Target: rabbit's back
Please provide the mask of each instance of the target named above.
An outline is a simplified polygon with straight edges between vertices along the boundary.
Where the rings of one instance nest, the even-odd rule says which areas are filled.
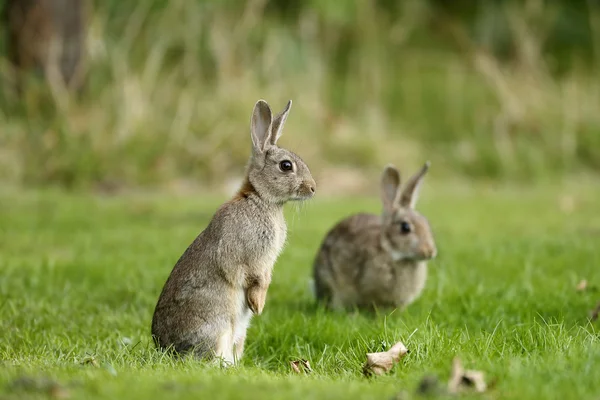
[[[206,353],[202,346],[203,338],[213,338],[215,332],[220,332],[234,320],[247,327],[250,318],[245,300],[243,287],[248,274],[272,265],[284,244],[286,236],[286,228],[282,213],[265,213],[262,203],[255,203],[241,196],[221,206],[205,230],[200,233],[179,259],[166,282],[158,302],[153,319],[152,332],[162,347],[174,346],[177,351],[186,351],[192,345],[197,348],[199,353]],[[243,327],[232,327],[237,331]]]
[[[217,332],[227,326],[228,315],[235,314],[234,305],[228,299],[235,295],[235,290],[219,271],[218,262],[210,250],[212,236],[208,233],[210,226],[201,232],[176,263],[164,286],[155,309],[152,322],[152,333],[161,348],[172,346],[178,352],[185,352],[196,346],[197,353],[208,354],[214,346],[214,341],[210,332],[203,332],[202,329]]]
[[[361,213],[349,217],[336,224],[325,236],[315,259],[313,270],[316,296],[318,300],[328,303],[334,308],[341,308],[344,304],[357,302],[360,297],[360,284],[370,260],[373,256],[373,249],[379,245],[379,235],[381,224],[380,217],[372,214]]]

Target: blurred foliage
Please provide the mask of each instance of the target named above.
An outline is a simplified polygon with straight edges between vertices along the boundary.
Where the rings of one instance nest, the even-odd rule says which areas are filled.
[[[377,173],[388,162],[413,169],[426,158],[433,161],[439,174],[464,174],[471,177],[501,179],[531,179],[582,170],[600,170],[600,71],[597,66],[600,48],[600,1],[542,1],[342,0],[338,1],[262,0],[146,0],[134,2],[95,0],[88,33],[88,83],[79,97],[51,91],[34,76],[21,99],[11,89],[12,68],[4,57],[0,62],[0,179],[28,184],[55,183],[70,186],[86,186],[100,182],[131,184],[159,184],[183,178],[209,185],[238,176],[249,152],[248,126],[253,103],[263,97],[278,111],[290,97],[295,102],[282,142],[290,145],[306,159],[317,177],[328,175],[333,168],[354,168],[365,174]]]

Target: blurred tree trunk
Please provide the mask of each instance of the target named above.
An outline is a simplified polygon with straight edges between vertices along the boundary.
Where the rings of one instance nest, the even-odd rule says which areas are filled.
[[[51,86],[65,88],[69,90],[80,90],[84,82],[84,70],[87,0],[5,0],[5,15],[8,32],[8,57],[15,67],[17,74],[17,85],[22,86],[24,75],[34,70],[40,72]]]

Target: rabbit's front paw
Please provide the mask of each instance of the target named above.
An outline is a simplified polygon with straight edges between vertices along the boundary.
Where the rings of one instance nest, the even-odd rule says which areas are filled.
[[[256,315],[260,315],[264,307],[266,300],[267,289],[259,286],[253,286],[247,289],[247,299],[248,305],[251,311]]]

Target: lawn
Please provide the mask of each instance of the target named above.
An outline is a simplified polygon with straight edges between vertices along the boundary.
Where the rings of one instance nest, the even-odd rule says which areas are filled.
[[[179,256],[202,229],[223,197],[197,195],[137,194],[114,196],[67,194],[51,190],[29,192],[4,190],[0,197],[0,399],[47,397],[41,379],[58,381],[65,389],[52,392],[55,397],[114,399],[179,398],[357,398],[389,399],[400,393],[410,399],[423,376],[433,374],[446,383],[454,356],[459,356],[467,368],[482,370],[495,385],[482,397],[510,399],[539,398],[599,399],[600,395],[600,334],[587,315],[600,298],[599,286],[600,192],[597,183],[519,187],[470,186],[430,181],[424,189],[419,209],[430,218],[439,249],[438,258],[430,263],[430,277],[422,297],[406,310],[370,315],[330,313],[314,306],[308,284],[313,257],[323,235],[336,220],[354,211],[379,211],[378,198],[346,199],[318,197],[301,208],[288,207],[289,242],[276,267],[264,314],[253,321],[242,366],[227,370],[209,367],[190,359],[175,361],[154,350],[150,337],[150,321],[161,287]],[[387,376],[364,378],[361,371],[366,352],[380,351],[401,340],[411,351]],[[308,358],[314,372],[306,375],[293,374],[289,361]],[[581,292],[574,288],[585,277],[591,289]]]

